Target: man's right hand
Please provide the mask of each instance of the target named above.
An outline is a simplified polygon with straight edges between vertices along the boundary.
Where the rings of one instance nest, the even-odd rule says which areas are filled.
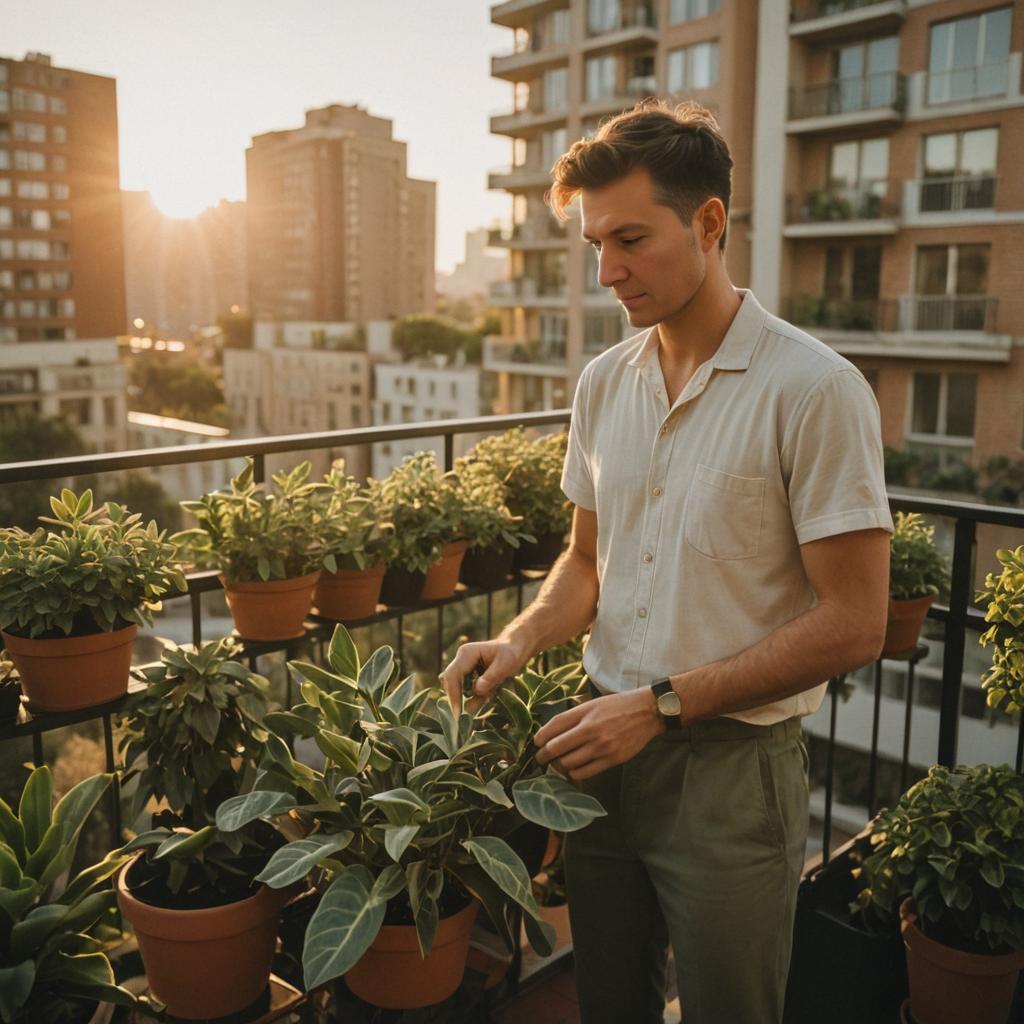
[[[439,677],[453,709],[458,713],[462,706],[463,680],[468,673],[480,672],[473,685],[473,698],[470,709],[473,710],[496,690],[505,680],[519,671],[529,657],[512,641],[499,639],[491,641],[466,643],[460,646],[455,657]]]

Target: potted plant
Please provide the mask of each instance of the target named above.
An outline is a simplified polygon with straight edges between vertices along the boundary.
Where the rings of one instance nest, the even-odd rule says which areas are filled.
[[[1007,714],[1018,714],[1024,706],[1024,545],[1014,550],[1000,549],[996,554],[1002,568],[998,576],[989,572],[986,577],[986,588],[978,594],[977,601],[987,603],[985,619],[992,625],[980,636],[981,646],[993,648],[991,666],[980,681],[987,692],[987,704],[993,708],[1003,707]]]
[[[135,854],[117,875],[117,904],[135,932],[152,996],[174,1017],[203,1020],[237,1014],[257,1002],[267,989],[280,915],[285,904],[296,894],[294,888],[270,889],[254,880],[283,840],[278,832],[256,821],[249,828],[223,833],[210,824],[197,831],[161,828],[143,833],[123,847],[123,854]]]
[[[386,603],[396,605],[451,596],[455,589],[462,560],[469,544],[465,537],[465,507],[453,475],[441,473],[434,453],[425,451],[408,457],[384,479],[370,481],[369,494],[382,520],[394,527],[394,549],[391,563],[384,577],[383,598]]]
[[[522,543],[516,552],[515,565],[519,569],[549,568],[560,554],[571,522],[571,506],[561,489],[561,477],[566,451],[567,435],[564,431],[530,440],[521,428],[514,428],[503,434],[484,438],[474,446],[467,458],[488,463],[505,486],[506,504],[514,516],[520,517],[523,530],[537,539],[533,542]]]
[[[461,459],[455,465],[455,473],[465,509],[465,530],[472,543],[463,560],[460,575],[461,581],[471,586],[494,588],[503,585],[514,569],[514,554],[522,542],[535,542],[535,538],[524,529],[522,517],[513,515],[507,506],[505,488],[491,466],[484,462]]]
[[[111,501],[94,510],[91,490],[79,496],[64,488],[59,498],[50,498],[54,518],[41,517],[42,526],[31,534],[17,527],[0,530],[0,625],[4,644],[21,677],[22,686],[33,710],[66,711],[102,704],[122,696],[127,690],[133,642],[139,625],[151,626],[162,596],[173,588],[183,592],[188,588],[177,562],[174,542],[166,540],[153,521],[143,526],[140,516]]]
[[[304,634],[303,623],[310,609],[314,587],[327,558],[320,532],[320,505],[315,496],[324,485],[306,482],[312,465],[308,461],[273,476],[274,489],[265,490],[254,482],[252,459],[247,459],[245,467],[231,482],[231,491],[207,493],[200,500],[180,502],[183,508],[197,517],[198,527],[177,533],[171,540],[186,546],[197,565],[217,568],[238,634],[247,640],[273,642],[297,638]]]
[[[262,723],[267,707],[268,681],[238,661],[242,646],[228,637],[202,644],[198,650],[171,645],[162,655],[160,663],[139,670],[149,685],[131,696],[124,710],[119,748],[126,769],[121,785],[138,780],[131,816],[133,821],[150,800],[163,801],[167,810],[157,819],[168,825],[199,829],[213,821],[217,806],[226,798],[250,790],[267,733]]]
[[[314,590],[314,610],[321,616],[341,621],[359,620],[375,613],[380,594],[385,570],[395,551],[394,530],[390,523],[382,523],[368,491],[353,477],[344,472],[344,460],[337,460],[325,478],[327,490],[320,495],[324,505],[321,514],[322,536],[326,551],[325,568]]]
[[[1019,969],[1024,965],[1024,777],[1008,766],[981,765],[951,770],[938,765],[903,795],[893,810],[883,810],[872,823],[872,853],[863,864],[863,889],[857,898],[862,907],[873,903],[889,913],[898,907],[907,955],[911,1010],[918,1024],[968,1020],[975,1024],[1006,1024]]]
[[[126,859],[118,851],[68,879],[82,827],[113,778],[107,773],[81,781],[53,806],[53,776],[48,766],[35,768],[23,788],[17,813],[0,799],[0,910],[0,1019],[6,1024],[32,1024],[45,1021],[78,1024],[101,1019],[97,1003],[132,1006],[136,999],[116,983],[106,952],[102,923],[114,904],[114,892],[104,885]]]
[[[916,646],[925,617],[936,596],[944,595],[948,588],[949,569],[946,558],[936,546],[933,539],[934,527],[927,525],[919,514],[896,512],[895,529],[890,541],[890,570],[888,618],[882,657],[889,657],[912,652]]]
[[[302,678],[302,701],[288,712],[272,713],[266,721],[274,733],[268,742],[256,791],[226,802],[217,812],[217,827],[230,831],[257,818],[298,823],[305,836],[280,848],[259,878],[272,887],[288,886],[315,870],[324,891],[307,930],[303,958],[307,990],[343,975],[354,994],[377,1006],[397,1008],[431,1005],[448,997],[460,982],[477,899],[511,949],[513,908],[521,908],[532,945],[550,953],[550,929],[541,922],[526,868],[502,838],[525,819],[565,831],[579,829],[603,812],[597,802],[535,762],[533,738],[534,728],[580,689],[579,665],[543,676],[527,672],[505,686],[477,714],[455,713],[437,690],[417,690],[414,677],[399,679],[391,649],[382,646],[363,665],[348,632],[338,625],[329,647],[330,670],[301,662],[289,663]],[[320,772],[293,760],[286,738],[311,737],[325,756]]]
[[[22,692],[20,678],[16,667],[6,651],[0,651],[0,729],[5,729],[14,725],[17,721],[20,713]]]

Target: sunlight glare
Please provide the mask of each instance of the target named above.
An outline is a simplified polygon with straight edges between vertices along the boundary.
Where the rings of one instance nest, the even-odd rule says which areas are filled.
[[[162,214],[173,219],[192,219],[208,208],[216,205],[219,199],[200,192],[191,181],[184,180],[153,189],[150,194],[153,202]]]

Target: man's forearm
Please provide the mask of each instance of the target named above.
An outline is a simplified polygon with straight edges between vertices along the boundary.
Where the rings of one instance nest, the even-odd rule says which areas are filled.
[[[590,626],[596,612],[598,597],[598,585],[596,565],[591,559],[570,548],[558,560],[542,586],[539,595],[500,634],[499,639],[509,641],[519,648],[525,661],[541,651],[574,638]]]
[[[802,692],[834,676],[872,662],[878,655],[882,640],[870,630],[851,623],[845,609],[837,606],[821,604],[779,628],[757,643],[734,656],[673,676],[672,684],[680,695],[685,723],[748,710]]]

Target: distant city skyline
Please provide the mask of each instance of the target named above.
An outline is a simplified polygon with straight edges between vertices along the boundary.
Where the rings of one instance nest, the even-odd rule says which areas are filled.
[[[489,23],[490,4],[481,0],[374,0],[372,5],[341,0],[298,0],[287,7],[264,0],[224,0],[215,7],[190,0],[169,7],[149,0],[80,3],[70,7],[55,0],[39,0],[31,6],[0,0],[0,53],[20,60],[29,50],[51,54],[53,64],[117,78],[122,189],[150,191],[156,206],[172,217],[192,217],[223,199],[245,199],[245,151],[254,135],[300,124],[306,109],[333,103],[358,103],[377,116],[393,119],[395,137],[407,142],[409,174],[437,181],[437,268],[448,271],[463,258],[465,231],[509,217],[509,196],[487,190],[487,169],[512,163],[510,140],[489,134],[488,114],[512,107],[511,87],[490,77],[490,55],[512,48],[512,33]]]

